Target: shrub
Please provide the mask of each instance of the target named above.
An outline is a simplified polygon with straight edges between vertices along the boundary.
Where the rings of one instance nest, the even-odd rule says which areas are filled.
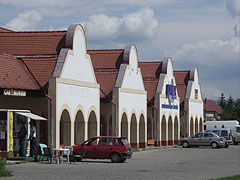
[[[6,161],[5,159],[0,159],[0,177],[4,177],[11,176],[13,175],[7,170],[6,169],[5,167]]]

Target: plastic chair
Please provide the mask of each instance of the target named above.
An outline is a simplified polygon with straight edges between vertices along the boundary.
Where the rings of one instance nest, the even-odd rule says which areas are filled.
[[[45,157],[47,158],[46,162],[47,160],[50,164],[52,162],[50,160],[52,159],[52,155],[50,150],[51,149],[47,147],[43,147],[43,156],[42,154],[41,164],[44,160],[44,156]]]

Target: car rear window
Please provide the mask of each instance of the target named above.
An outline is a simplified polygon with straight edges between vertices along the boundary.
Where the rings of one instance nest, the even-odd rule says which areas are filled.
[[[114,138],[114,146],[123,146],[124,145],[122,141],[120,141],[122,140],[118,138]]]
[[[211,133],[204,133],[204,137],[213,137],[213,134]]]
[[[227,137],[228,136],[228,132],[226,130],[222,130],[221,133],[222,138],[223,137]]]
[[[130,145],[130,144],[126,138],[122,138],[122,140],[125,144],[126,145]]]

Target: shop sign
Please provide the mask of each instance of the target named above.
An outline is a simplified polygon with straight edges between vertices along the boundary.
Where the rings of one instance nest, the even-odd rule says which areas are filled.
[[[4,89],[4,90],[3,94],[7,96],[26,96],[26,91],[22,90],[7,89]]]
[[[9,112],[9,151],[13,151],[13,112]]]
[[[170,105],[166,104],[162,104],[162,108],[169,109],[176,109],[177,111],[178,107],[177,105],[173,105],[169,104]]]

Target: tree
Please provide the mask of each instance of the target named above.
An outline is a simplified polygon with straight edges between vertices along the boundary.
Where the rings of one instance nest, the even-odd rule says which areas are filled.
[[[226,102],[225,97],[223,93],[221,93],[221,95],[218,100],[218,104],[221,108],[222,107],[223,110],[226,106]]]

